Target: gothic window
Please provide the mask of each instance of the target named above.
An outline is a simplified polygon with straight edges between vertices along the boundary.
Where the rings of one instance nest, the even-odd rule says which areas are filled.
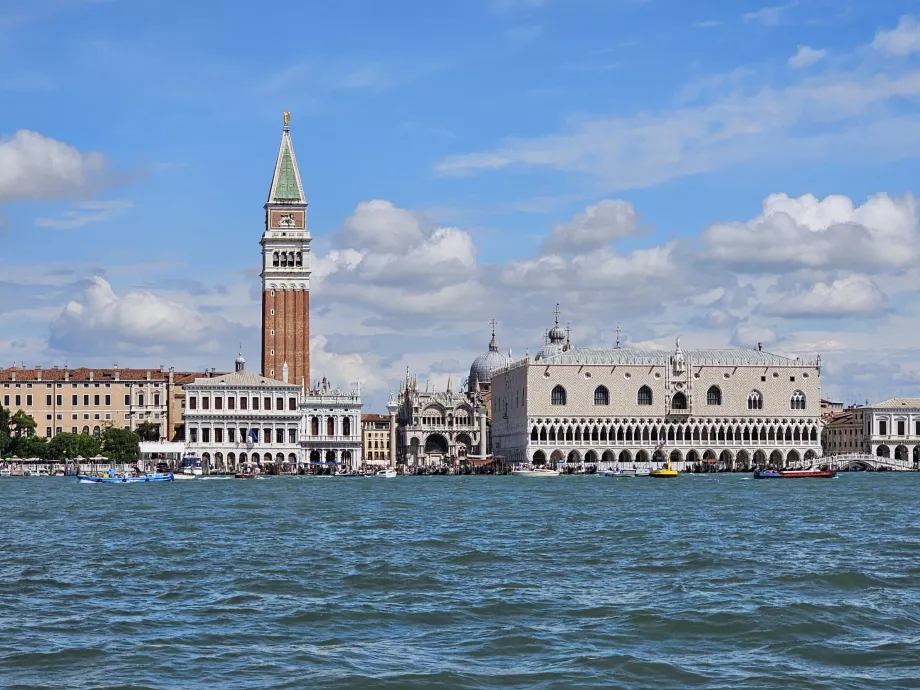
[[[675,410],[686,410],[688,404],[686,396],[683,392],[677,392],[673,397],[671,407]]]
[[[749,394],[747,406],[749,410],[759,410],[763,409],[763,397],[760,392],[755,390]]]
[[[596,388],[594,394],[594,405],[609,405],[610,403],[609,391],[605,386],[601,385]]]
[[[531,436],[531,440],[534,441],[538,441],[538,431],[536,427],[532,428]]]
[[[708,389],[707,394],[707,404],[711,406],[718,406],[722,405],[722,392],[718,386],[713,385]]]
[[[805,395],[802,391],[796,390],[792,395],[790,401],[790,408],[794,410],[806,410],[806,399]]]
[[[566,405],[567,400],[566,391],[561,385],[556,385],[553,389],[551,393],[551,405]]]
[[[638,390],[637,399],[637,404],[640,405],[651,406],[653,402],[653,398],[652,391],[648,386],[644,385]]]

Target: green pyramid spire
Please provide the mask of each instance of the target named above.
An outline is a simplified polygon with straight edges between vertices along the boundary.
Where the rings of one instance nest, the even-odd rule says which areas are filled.
[[[268,201],[270,203],[306,203],[304,194],[289,132],[289,113],[285,113],[285,119],[282,137]]]

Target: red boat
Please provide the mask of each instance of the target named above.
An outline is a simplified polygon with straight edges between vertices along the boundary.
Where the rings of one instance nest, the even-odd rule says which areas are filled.
[[[762,470],[754,473],[754,477],[759,479],[774,478],[833,478],[837,475],[837,471],[827,470]]]

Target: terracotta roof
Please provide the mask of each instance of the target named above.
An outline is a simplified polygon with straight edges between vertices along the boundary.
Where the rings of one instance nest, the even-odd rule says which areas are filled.
[[[10,367],[0,370],[0,381],[35,382],[57,382],[61,381],[78,382],[87,382],[91,380],[95,382],[113,382],[117,380],[122,381],[146,381],[149,373],[150,381],[167,381],[169,376],[169,370],[138,368],[90,368],[86,367],[68,368],[37,368]],[[178,383],[192,382],[196,377],[203,377],[207,375],[202,372],[173,372],[174,381]]]
[[[389,422],[389,416],[387,415],[372,413],[361,414],[361,422]]]

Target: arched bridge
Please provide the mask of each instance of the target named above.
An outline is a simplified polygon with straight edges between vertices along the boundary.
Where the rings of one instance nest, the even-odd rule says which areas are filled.
[[[861,466],[874,470],[913,471],[917,469],[911,460],[901,460],[896,458],[882,457],[869,454],[857,453],[845,453],[820,457],[813,460],[804,460],[788,464],[790,468],[803,468],[813,466],[827,466],[832,469],[839,470],[844,470],[854,466]]]

